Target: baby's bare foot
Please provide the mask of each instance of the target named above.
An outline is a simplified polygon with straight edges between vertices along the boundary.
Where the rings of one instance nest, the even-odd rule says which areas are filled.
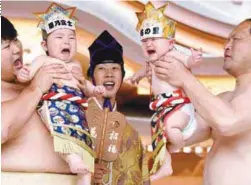
[[[76,173],[85,175],[85,174],[89,173],[89,171],[88,166],[83,163],[83,161],[79,155],[75,154],[71,154],[67,156],[67,161],[69,165],[70,169],[72,173]]]
[[[173,171],[171,163],[171,156],[169,152],[167,152],[165,160],[165,162],[155,174],[150,177],[150,180],[153,181],[157,180],[164,177],[172,175]]]
[[[80,174],[82,175],[78,175],[78,178],[77,185],[91,185],[91,173],[89,173],[85,175]]]

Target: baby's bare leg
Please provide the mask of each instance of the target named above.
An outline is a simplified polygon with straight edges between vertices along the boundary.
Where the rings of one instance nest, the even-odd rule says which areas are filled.
[[[78,178],[77,185],[91,185],[91,173],[89,172],[85,174],[78,174]]]
[[[166,150],[166,154],[164,163],[156,173],[150,177],[151,181],[154,181],[163,177],[172,175],[173,171],[171,163],[171,156],[169,152],[167,151]]]
[[[179,110],[175,112],[170,116],[165,118],[164,122],[166,126],[166,133],[168,138],[166,139],[171,143],[168,147],[168,151],[173,152],[179,149],[184,146],[184,139],[182,133],[182,129],[185,128],[188,123],[190,118],[188,114],[180,110]]]
[[[91,174],[89,170],[87,165],[85,165],[81,157],[77,154],[61,154],[61,156],[68,164],[72,173],[74,173],[78,174],[78,176],[77,185],[90,185],[91,183]]]
[[[68,164],[72,173],[83,174],[87,174],[89,171],[88,166],[84,164],[83,160],[82,160],[81,156],[80,156],[77,154],[61,154],[61,156]]]

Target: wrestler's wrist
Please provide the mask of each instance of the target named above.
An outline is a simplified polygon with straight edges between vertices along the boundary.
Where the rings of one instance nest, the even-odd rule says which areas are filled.
[[[183,79],[184,79],[182,82],[180,87],[185,90],[185,89],[189,89],[191,85],[191,83],[192,85],[195,79],[196,81],[196,77],[194,76],[190,73],[190,75],[187,71],[187,73],[184,77]]]

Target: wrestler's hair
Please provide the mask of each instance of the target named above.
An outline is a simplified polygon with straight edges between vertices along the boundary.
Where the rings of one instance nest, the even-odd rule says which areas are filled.
[[[250,22],[250,26],[251,24],[251,18],[245,20],[248,22]],[[249,30],[249,31],[251,35],[251,26]]]
[[[251,26],[251,18],[247,18],[249,19],[246,19],[239,24],[240,25],[247,22],[250,23]],[[251,28],[250,26],[249,32],[251,35]]]
[[[1,16],[1,39],[4,40],[14,40],[17,36],[18,35],[16,30],[12,23],[5,17],[3,16]]]
[[[43,41],[47,41],[48,35],[46,31],[42,29],[41,31],[42,33],[42,39]],[[47,50],[46,53],[47,57],[49,54]]]

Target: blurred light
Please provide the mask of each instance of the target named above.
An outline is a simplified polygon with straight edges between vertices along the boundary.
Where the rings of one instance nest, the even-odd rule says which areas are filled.
[[[203,148],[200,146],[196,146],[195,149],[195,153],[198,154],[202,154],[203,152]]]
[[[191,147],[184,147],[183,150],[184,153],[191,153],[192,151]]]
[[[148,153],[149,152],[153,152],[153,150],[152,145],[148,145],[147,148]]]
[[[207,149],[207,153],[209,153],[211,149],[211,146],[208,146]]]
[[[182,149],[178,149],[175,151],[171,153],[178,153],[182,152]]]

